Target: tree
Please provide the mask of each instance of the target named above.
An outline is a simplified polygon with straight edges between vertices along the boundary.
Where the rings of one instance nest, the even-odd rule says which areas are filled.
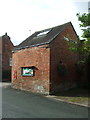
[[[88,82],[90,85],[90,13],[87,14],[85,13],[81,15],[80,14],[80,13],[77,14],[78,20],[79,22],[80,20],[80,25],[82,32],[83,30],[82,38],[84,39],[82,42],[78,36],[78,40],[77,41],[73,40],[68,36],[68,39],[66,39],[69,46],[69,49],[74,52],[79,52],[77,53],[82,54],[83,57],[82,58],[79,62],[79,63],[83,63],[86,64],[87,68],[86,66],[87,70],[86,68],[87,72],[86,70],[87,74]]]
[[[78,20],[81,22],[80,27],[83,27],[82,32],[83,30],[83,35],[82,36],[85,40],[83,45],[83,49],[81,50],[83,50],[83,54],[85,54],[86,58],[86,60],[90,60],[90,13],[87,14],[85,13],[81,15],[79,14],[77,14]]]
[[[83,50],[82,48],[83,51],[84,57],[85,55],[84,60],[87,64],[87,73],[88,83],[88,87],[89,89],[90,81],[90,13],[87,14],[85,13],[81,15],[79,14],[77,14],[78,20],[81,22],[80,27],[85,27],[81,30],[83,31],[83,35],[82,36],[85,40],[83,46]]]
[[[74,52],[78,52],[84,56],[82,61],[85,62],[89,61],[90,59],[90,13],[87,14],[85,13],[81,15],[78,13],[77,15],[78,19],[81,23],[80,22],[80,27],[82,27],[81,31],[82,30],[83,31],[82,38],[85,40],[83,41],[82,42],[78,36],[78,40],[77,41],[73,40],[68,36],[68,39],[65,39],[69,42],[67,42],[69,46],[69,49]]]

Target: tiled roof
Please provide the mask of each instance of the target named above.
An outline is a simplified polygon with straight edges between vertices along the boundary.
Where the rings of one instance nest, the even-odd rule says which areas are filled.
[[[67,22],[69,23],[66,23],[62,25],[47,29],[40,31],[38,31],[33,34],[21,43],[17,46],[13,49],[16,50],[17,50],[29,47],[32,47],[45,44],[48,44],[56,37],[69,25],[71,24],[71,22]]]

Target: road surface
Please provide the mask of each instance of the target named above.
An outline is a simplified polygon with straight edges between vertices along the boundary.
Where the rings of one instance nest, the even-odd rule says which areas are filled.
[[[42,95],[39,95],[23,91],[12,89],[14,88],[8,87],[3,87],[2,90],[2,117],[5,118],[88,118],[88,108],[74,105],[63,102],[62,102],[48,98]]]

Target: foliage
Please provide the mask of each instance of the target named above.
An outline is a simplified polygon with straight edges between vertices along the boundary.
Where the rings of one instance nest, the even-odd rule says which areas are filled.
[[[87,14],[85,13],[81,15],[80,14],[79,12],[77,15],[78,19],[81,23],[80,22],[80,27],[82,27],[82,29],[81,29],[83,32],[82,36],[84,39],[82,42],[78,37],[78,40],[77,41],[73,40],[68,36],[67,35],[68,39],[67,41],[69,42],[67,42],[69,46],[69,49],[74,52],[77,52],[83,55],[84,57],[83,56],[83,61],[87,62],[87,60],[90,60],[89,57],[90,59],[90,13]]]
[[[84,74],[85,70],[85,65],[83,61],[79,61],[79,62],[75,64],[75,68],[76,72],[79,76]]]
[[[90,26],[90,13],[87,14],[85,13],[81,15],[79,14],[81,13],[77,13],[78,20],[81,22],[80,27],[85,27]]]

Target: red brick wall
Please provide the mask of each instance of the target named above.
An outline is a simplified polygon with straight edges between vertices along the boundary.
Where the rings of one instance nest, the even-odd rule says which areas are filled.
[[[34,92],[44,93],[47,94],[51,94],[60,90],[66,90],[73,87],[77,86],[78,80],[79,80],[75,70],[75,64],[79,59],[79,55],[70,51],[68,48],[67,43],[68,42],[64,40],[64,37],[68,37],[68,36],[74,40],[77,40],[77,36],[72,26],[71,25],[67,25],[69,26],[61,33],[48,45],[44,45],[36,47],[29,48],[20,50],[13,53],[13,57],[12,76],[12,87],[19,89],[26,90]],[[32,66],[36,66],[34,67],[38,69],[35,70],[35,76],[30,77],[24,77],[21,75],[22,67],[30,67]],[[60,60],[67,66],[67,72],[66,76],[65,76],[60,77],[57,71],[57,66]],[[16,80],[14,77],[16,71],[17,76]]]
[[[50,43],[51,50],[50,53],[51,51],[50,61],[51,71],[50,75],[51,85],[51,93],[52,93],[59,90],[63,90],[74,87],[76,85],[77,79],[75,71],[75,63],[79,60],[79,56],[76,54],[72,52],[68,49],[67,43],[64,39],[65,36],[66,38],[68,34],[73,40],[77,40],[77,37],[71,25],[70,25],[56,38]],[[65,76],[61,77],[58,75],[57,69],[57,65],[58,65],[60,60],[65,64],[66,64],[68,72],[69,73]]]
[[[0,54],[2,54],[2,37],[0,37]]]
[[[34,47],[26,49],[23,49],[14,53],[13,54],[13,58],[12,75],[12,85],[13,87],[18,89],[27,90],[29,91],[43,93],[48,94],[49,92],[49,88],[50,72],[50,48],[46,48],[45,45],[44,46]],[[35,76],[29,77],[31,76],[25,77],[21,75],[21,71],[22,67],[32,67],[30,66],[35,66],[36,70],[35,71]],[[17,71],[17,79],[14,78],[14,72]]]
[[[12,50],[14,46],[13,46],[12,42],[11,42],[9,37],[7,36],[3,36],[2,39],[2,69],[5,70],[10,70],[11,69],[10,64],[10,59],[12,56]]]
[[[5,35],[3,36],[2,37],[2,69],[3,81],[6,80],[10,80],[11,78],[11,74],[10,76],[11,72],[10,59],[12,56],[12,50],[14,46],[10,39],[10,37],[6,35]]]
[[[0,71],[1,73],[2,65],[2,37],[0,37]]]
[[[2,37],[0,37],[0,81],[2,81]]]

